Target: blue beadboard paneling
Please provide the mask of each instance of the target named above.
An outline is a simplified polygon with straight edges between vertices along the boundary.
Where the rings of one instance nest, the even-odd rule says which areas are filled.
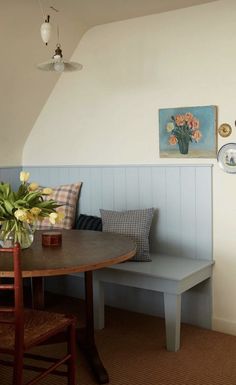
[[[101,180],[102,186],[102,208],[107,207],[107,209],[109,209],[113,210],[114,208],[114,177],[113,168],[103,167],[102,170]],[[93,184],[93,182],[91,179],[91,184]]]
[[[103,190],[102,175],[102,171],[101,169],[97,170],[96,168],[92,168],[90,172],[90,173],[92,184],[90,187],[90,191],[93,190],[97,193],[90,193],[90,204],[91,212],[95,215],[100,216],[99,208],[102,206],[103,196]]]
[[[207,168],[199,169],[201,168],[196,168],[196,238],[195,236],[196,244],[196,257],[200,259],[211,259],[213,251],[213,238],[212,234],[213,230],[212,197],[212,175]]]
[[[166,235],[167,233],[166,229],[167,229],[166,195],[166,167],[151,167],[152,177],[152,182],[151,186],[152,198],[152,206],[156,208],[156,211],[153,220],[151,231],[151,249],[154,252],[158,252],[165,253],[168,244]]]
[[[180,205],[181,209],[180,215],[181,215],[180,221],[181,225],[181,255],[185,257],[196,258],[196,248],[197,244],[196,239],[196,180],[196,169],[192,167],[184,168],[184,166],[181,170],[181,201]]]
[[[118,167],[114,169],[114,210],[118,211],[122,210],[127,209],[126,192],[126,169],[123,167]]]
[[[5,182],[11,184],[11,185],[14,191],[15,190],[19,187],[20,184],[19,175],[22,169],[20,165],[19,167],[15,166],[17,167],[6,167],[0,168],[0,182]]]
[[[61,184],[82,181],[83,183],[79,204],[79,212],[87,214],[100,215],[99,208],[115,210],[121,210],[154,207],[156,211],[151,231],[150,243],[152,251],[175,255],[183,255],[190,258],[197,258],[212,259],[212,165],[187,166],[181,165],[144,165],[138,166],[93,166],[25,167],[31,174],[31,180],[37,180],[41,185],[54,186]]]
[[[132,210],[140,207],[140,184],[141,182],[139,178],[139,171],[138,167],[131,167],[133,168],[128,167],[127,169],[126,167],[126,200],[126,205],[123,207],[126,209]]]
[[[165,190],[166,198],[166,236],[167,238],[166,253],[172,255],[180,255],[181,251],[181,230],[180,225],[181,215],[181,187],[180,168],[173,167],[169,167],[166,171],[166,192]]]
[[[139,194],[139,206],[143,208],[147,208],[152,207],[154,202],[153,203],[152,188],[152,169],[147,167],[140,167],[139,172],[139,188],[138,186]]]

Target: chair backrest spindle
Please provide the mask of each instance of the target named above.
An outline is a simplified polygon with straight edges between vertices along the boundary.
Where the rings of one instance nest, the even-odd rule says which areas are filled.
[[[15,327],[19,332],[20,328],[23,330],[23,288],[22,281],[21,262],[20,251],[21,251],[19,243],[17,243],[11,248],[1,248],[0,253],[9,254],[8,257],[6,254],[5,256],[13,259],[13,265],[14,275],[12,284],[6,283],[0,283],[0,291],[14,291],[14,306],[0,306],[0,315],[4,313],[14,313],[14,316],[11,321],[7,321],[4,316],[2,321],[0,317],[0,323],[11,323],[15,324]]]

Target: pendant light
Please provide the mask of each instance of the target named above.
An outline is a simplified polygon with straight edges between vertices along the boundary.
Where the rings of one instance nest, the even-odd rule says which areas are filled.
[[[69,72],[79,70],[80,70],[84,67],[79,63],[73,62],[69,62],[64,60],[63,57],[61,46],[59,42],[59,27],[57,27],[57,36],[58,40],[55,51],[54,55],[52,56],[52,60],[48,62],[41,63],[37,65],[37,68],[44,71],[61,72]]]
[[[83,69],[83,67],[80,63],[65,61],[63,57],[61,46],[59,40],[59,28],[57,25],[57,43],[55,51],[51,61],[41,63],[37,65],[37,68],[44,71],[50,71],[59,73],[62,72],[69,72]],[[50,39],[51,35],[52,27],[50,23],[50,15],[45,19],[44,12],[40,0],[39,0],[39,5],[45,21],[41,26],[40,31],[43,42],[47,45]],[[52,11],[59,12],[60,11],[51,6]]]

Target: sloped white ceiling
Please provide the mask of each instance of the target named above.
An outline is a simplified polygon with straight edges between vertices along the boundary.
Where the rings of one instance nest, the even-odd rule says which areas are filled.
[[[0,88],[1,92],[0,107],[0,166],[21,165],[21,156],[24,143],[34,123],[43,107],[59,76],[57,73],[41,72],[36,68],[36,64],[50,59],[54,52],[56,44],[56,26],[59,25],[60,31],[60,40],[65,58],[69,58],[78,44],[82,36],[87,30],[95,25],[177,9],[211,2],[215,0],[124,0],[56,0],[52,1],[46,0],[0,0],[0,37],[1,57]],[[46,14],[50,13],[52,23],[54,27],[54,34],[48,46],[44,46],[41,40],[39,30],[43,20],[40,4]],[[50,6],[55,7],[59,12],[51,11]],[[67,76],[73,76],[72,72]],[[45,145],[47,145],[45,137]]]

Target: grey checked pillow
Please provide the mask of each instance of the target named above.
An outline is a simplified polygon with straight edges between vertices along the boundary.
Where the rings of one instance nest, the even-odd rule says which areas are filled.
[[[153,216],[154,210],[152,207],[147,209],[129,210],[120,212],[109,210],[100,209],[101,216],[102,220],[103,231],[108,232],[116,233],[120,234],[125,235],[135,241],[137,245],[137,251],[135,255],[131,260],[136,261],[151,261],[149,253],[149,234]]]

